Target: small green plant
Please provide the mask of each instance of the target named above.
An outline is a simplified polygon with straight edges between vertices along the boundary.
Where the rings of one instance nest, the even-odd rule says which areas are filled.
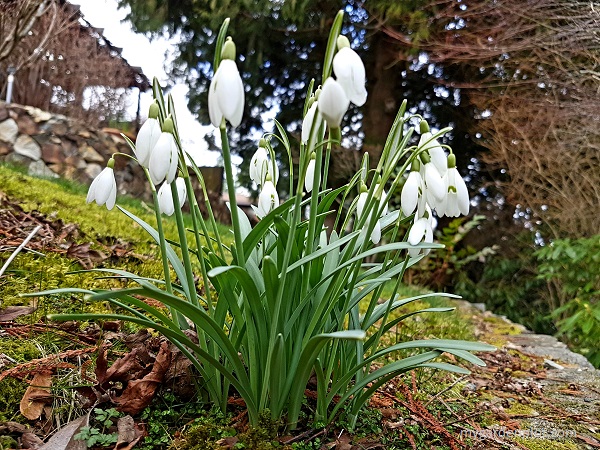
[[[108,409],[94,408],[92,421],[93,425],[82,427],[78,433],[73,438],[77,440],[84,441],[88,447],[99,446],[105,447],[113,445],[117,442],[118,436],[116,432],[110,432],[111,427],[115,426],[115,420],[122,415],[116,409],[112,408]]]
[[[536,256],[539,262],[538,277],[548,283],[549,290],[554,308],[552,316],[556,321],[559,333],[567,338],[570,343],[587,357],[596,367],[600,367],[600,349],[598,345],[600,341],[600,235],[585,239],[568,239],[556,240],[538,250]]]
[[[236,128],[243,118],[244,86],[236,65],[236,46],[227,34],[228,18],[217,35],[213,79],[209,91],[209,116],[220,133],[234,239],[230,245],[224,240],[207,200],[208,218],[202,217],[189,174],[194,172],[204,190],[202,174],[186,154],[179,137],[173,99],[165,98],[157,80],[152,84],[155,101],[135,143],[128,141],[135,156],[114,154],[137,160],[143,166],[153,193],[157,229],[123,207],[118,208],[158,243],[164,272],[160,278],[145,277],[122,270],[96,269],[130,282],[124,289],[53,289],[42,294],[65,292],[84,295],[87,300],[109,301],[127,314],[72,314],[50,315],[50,319],[67,320],[109,319],[129,321],[162,333],[187,356],[202,378],[203,397],[225,413],[232,388],[244,401],[251,427],[257,428],[267,411],[274,423],[284,419],[291,430],[298,425],[305,389],[313,372],[318,383],[314,422],[331,423],[343,409],[352,429],[360,411],[377,389],[392,378],[416,368],[427,367],[468,374],[464,367],[438,361],[444,352],[471,363],[486,365],[470,352],[494,350],[490,345],[475,342],[443,339],[408,340],[387,346],[381,337],[410,315],[433,312],[449,312],[454,308],[427,308],[393,319],[394,310],[427,297],[451,294],[427,294],[404,298],[397,295],[404,273],[440,244],[433,244],[433,213],[455,217],[469,213],[469,198],[466,185],[456,168],[456,158],[452,150],[437,141],[449,128],[432,133],[425,119],[407,112],[407,101],[401,105],[376,168],[371,170],[367,153],[359,170],[346,185],[331,191],[326,185],[332,146],[341,144],[341,121],[351,102],[360,107],[366,100],[364,65],[341,32],[344,13],[340,11],[334,19],[326,49],[321,88],[309,83],[297,167],[293,166],[295,150],[285,128],[275,120],[276,133],[265,133],[251,162],[251,177],[261,188],[255,211],[260,220],[255,227],[237,205],[227,123]],[[112,209],[116,203],[115,161],[113,157],[89,188],[87,199]],[[289,199],[280,203],[276,187],[279,178],[273,145],[283,145],[290,159],[290,173]],[[389,195],[405,178],[405,172],[410,172],[402,191],[402,210],[388,211]],[[174,240],[165,238],[162,215],[174,216],[179,237]],[[409,349],[417,353],[399,360],[388,361],[388,354]],[[349,203],[349,214],[330,213],[334,202]],[[391,297],[382,304],[378,301],[388,281],[393,283]],[[181,204],[190,200],[191,225],[185,224]],[[140,298],[157,300],[169,309],[158,308]],[[410,145],[414,133],[422,133],[417,145]],[[329,214],[335,220],[332,227],[325,225]],[[198,274],[204,289],[199,290],[196,281]],[[400,231],[410,224],[407,238]],[[368,258],[377,255],[379,262],[372,264]],[[419,119],[419,131],[410,125]]]

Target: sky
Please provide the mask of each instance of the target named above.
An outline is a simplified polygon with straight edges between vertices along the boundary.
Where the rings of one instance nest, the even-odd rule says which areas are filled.
[[[123,21],[127,13],[124,9],[118,9],[116,0],[72,0],[72,4],[79,4],[84,18],[94,27],[104,29],[103,34],[113,45],[123,48],[122,55],[130,65],[141,67],[144,74],[151,80],[156,76],[163,86],[168,79],[165,70],[165,65],[169,65],[172,60],[172,55],[176,42],[176,38],[158,38],[151,41],[143,35],[133,32],[130,24]],[[188,110],[186,95],[189,89],[183,84],[176,84],[170,92],[174,100],[180,134],[184,148],[191,155],[199,166],[213,166],[218,164],[219,153],[208,151],[203,136],[213,130],[213,126],[202,126]],[[150,91],[142,95],[141,107],[142,117],[146,117],[152,98]],[[132,96],[130,103],[131,116],[135,116],[137,104],[137,91]]]

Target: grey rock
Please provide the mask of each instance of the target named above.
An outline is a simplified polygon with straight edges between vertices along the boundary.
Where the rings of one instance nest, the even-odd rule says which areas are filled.
[[[9,118],[0,123],[0,140],[7,142],[11,144],[14,144],[17,138],[18,132],[18,126],[15,120]]]
[[[25,135],[20,135],[17,139],[14,144],[14,149],[15,153],[28,157],[35,161],[39,160],[42,155],[41,149],[38,143],[33,139],[29,136]]]
[[[85,169],[85,174],[91,179],[93,179],[97,177],[103,169],[101,165],[94,163],[90,163]]]
[[[33,176],[40,177],[53,178],[57,178],[60,176],[54,172],[49,168],[46,165],[42,160],[37,160],[39,161],[34,161],[29,164],[28,170],[28,174]]]
[[[535,334],[529,334],[509,335],[508,340],[517,346],[521,347],[523,352],[543,357],[568,364],[576,365],[585,368],[593,369],[593,365],[582,355],[571,351],[564,343],[559,341],[554,336]]]
[[[104,163],[105,161],[104,157],[99,153],[92,147],[86,144],[80,151],[81,156],[85,161],[93,163]]]

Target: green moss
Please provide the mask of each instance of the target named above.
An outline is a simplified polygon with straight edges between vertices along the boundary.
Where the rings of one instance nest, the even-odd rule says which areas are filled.
[[[4,354],[19,363],[29,361],[40,357],[41,353],[39,349],[31,340],[12,338],[0,338],[0,354]]]
[[[535,415],[538,413],[535,409],[528,405],[515,401],[511,403],[509,408],[504,410],[505,413],[509,415],[525,415],[530,416]]]
[[[9,421],[18,421],[16,422],[27,420],[19,413],[19,405],[28,385],[25,383],[7,376],[4,380],[0,381],[0,422]]]
[[[527,438],[518,437],[513,440],[531,450],[577,450],[578,446],[572,443],[562,442],[556,440]]]
[[[510,323],[503,319],[499,317],[492,316],[484,318],[484,322],[492,324],[494,329],[494,333],[498,335],[517,335],[522,333],[522,328],[515,324]]]

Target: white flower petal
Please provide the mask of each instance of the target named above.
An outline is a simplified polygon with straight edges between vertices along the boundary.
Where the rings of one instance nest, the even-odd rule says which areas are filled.
[[[366,102],[367,96],[367,92],[365,86],[365,68],[361,59],[355,51],[348,47],[344,47],[337,52],[333,60],[333,70],[339,83],[345,91],[346,95],[351,102],[358,106],[362,106]]]
[[[311,192],[313,188],[314,179],[315,167],[315,159],[311,159],[308,165],[308,166],[305,179],[305,188],[306,192]]]
[[[98,205],[102,205],[106,203],[110,196],[112,187],[114,182],[115,182],[113,169],[107,167],[98,175],[98,183],[95,192],[95,198]]]
[[[166,182],[162,184],[162,185],[157,194],[159,207],[159,211],[163,214],[170,216],[174,213],[174,205],[172,196],[170,183]]]
[[[136,138],[135,147],[135,153],[140,165],[146,168],[148,167],[149,160],[151,152],[158,140],[161,134],[161,128],[158,120],[153,118],[148,118],[144,123],[140,129]]]
[[[178,195],[180,206],[184,205],[187,199],[187,189],[184,178],[178,177],[176,180],[176,184]]]
[[[415,171],[411,171],[401,191],[401,208],[404,215],[409,216],[415,211],[420,194],[419,191],[422,187],[422,180],[419,172]]]
[[[361,192],[358,199],[357,204],[357,218],[360,220],[362,218],[364,209],[365,206],[368,198],[368,193],[366,192]]]
[[[258,200],[258,216],[262,218],[266,216],[270,212],[277,206],[279,205],[279,199],[278,194],[274,185],[272,181],[266,181],[260,194]]]
[[[268,160],[268,155],[267,150],[263,147],[258,147],[257,151],[254,154],[250,162],[249,175],[252,181],[254,181],[257,185],[261,185],[266,177]]]
[[[444,175],[447,169],[447,156],[443,148],[439,144],[438,139],[432,139],[432,132],[426,132],[421,135],[419,142],[418,147],[422,147],[428,150],[431,160],[440,174],[440,175]]]
[[[371,239],[372,243],[376,245],[380,242],[381,238],[381,225],[379,220],[378,220],[373,230],[371,235]]]
[[[219,108],[225,118],[235,127],[239,126],[242,118],[244,105],[244,88],[236,63],[232,60],[226,59],[221,61],[215,77],[217,80],[215,88],[215,92]]]
[[[209,115],[211,122],[215,127],[219,128],[223,118],[223,114],[219,106],[218,97],[216,92],[217,78],[216,73],[212,79],[209,88],[208,104],[209,108]]]
[[[115,205],[116,201],[116,196],[117,192],[116,181],[114,177],[112,177],[110,191],[108,198],[106,202],[106,206],[108,210],[112,210]]]
[[[308,110],[303,120],[302,127],[301,135],[301,139],[302,143],[307,144],[310,138],[310,133],[312,128],[313,134],[313,140],[320,126],[322,119],[320,112],[318,110],[318,102],[315,101]],[[315,144],[317,142],[312,142]]]
[[[445,196],[447,191],[438,170],[432,162],[428,162],[430,163],[425,164],[425,180],[427,191],[432,193],[435,196],[436,200],[441,201]]]
[[[421,219],[416,220],[409,232],[407,242],[411,245],[416,245],[422,241],[425,235],[426,230],[429,226],[427,219],[423,218],[419,218]]]
[[[466,184],[463,179],[457,171],[456,183],[458,206],[460,213],[466,217],[469,213],[470,204],[469,193]]]
[[[167,132],[163,132],[153,150],[150,156],[149,165],[149,170],[152,182],[156,185],[160,184],[162,182],[172,169],[172,159],[173,153],[177,154],[176,144],[173,135]]]
[[[330,128],[339,128],[343,117],[349,106],[349,101],[341,85],[330,76],[324,83],[318,102],[318,109]]]

